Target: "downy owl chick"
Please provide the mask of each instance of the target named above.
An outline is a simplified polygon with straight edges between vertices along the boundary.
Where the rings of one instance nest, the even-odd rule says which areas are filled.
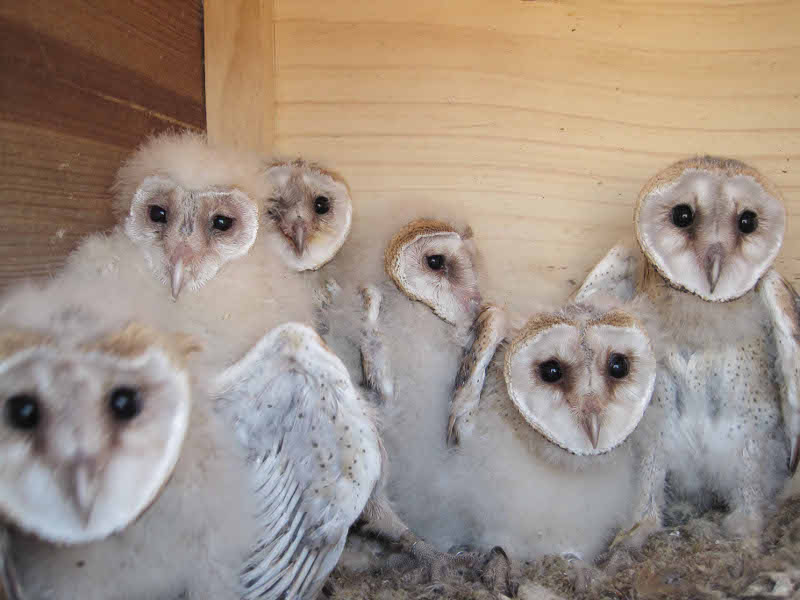
[[[479,310],[477,255],[472,230],[429,219],[419,219],[394,232],[381,261],[374,230],[366,239],[352,238],[330,270],[343,284],[324,312],[325,339],[344,357],[354,380],[361,379],[376,401],[388,465],[387,493],[402,520],[442,552],[464,539],[461,535],[447,536],[453,529],[442,515],[454,501],[446,479],[447,448],[444,439],[448,416],[447,405],[470,326]],[[424,505],[432,495],[436,498],[437,506]],[[443,563],[453,562],[451,557],[440,557]]]
[[[256,506],[248,490],[244,456],[234,438],[210,411],[191,407],[195,385],[185,367],[186,354],[194,348],[185,338],[122,319],[116,309],[94,312],[84,303],[63,302],[52,285],[44,290],[25,288],[4,299],[0,311],[0,443],[3,459],[0,468],[0,514],[10,533],[5,550],[3,579],[10,600],[56,598],[171,598],[187,593],[189,598],[240,598],[239,572],[255,541],[253,516]]]
[[[665,335],[658,347],[659,374],[649,418],[659,419],[662,433],[639,442],[648,451],[642,471],[637,513],[638,543],[650,532],[660,527],[666,477],[671,492],[706,505],[715,496],[731,508],[724,525],[731,536],[758,535],[764,516],[781,484],[797,466],[800,417],[798,394],[798,304],[794,289],[771,268],[783,240],[786,213],[778,190],[756,170],[736,160],[703,156],[678,162],[652,178],[641,190],[635,212],[635,230],[645,260],[635,251],[618,245],[595,267],[575,296],[580,301],[599,291],[615,293],[626,299],[637,293]]]
[[[205,348],[202,359],[216,366],[236,359],[271,327],[288,320],[309,321],[313,318],[311,286],[291,271],[273,249],[259,222],[264,216],[262,206],[270,191],[260,174],[259,158],[210,145],[203,136],[191,133],[167,134],[148,139],[121,168],[117,177],[115,207],[122,221],[110,235],[96,235],[87,239],[69,258],[62,278],[80,278],[100,296],[109,286],[126,290],[151,310],[148,322],[185,331],[197,337]]]
[[[603,550],[613,532],[631,517],[636,456],[627,440],[640,424],[653,392],[657,366],[648,331],[627,311],[579,303],[554,312],[536,313],[520,329],[511,329],[488,367],[479,401],[458,407],[465,397],[456,394],[451,412],[460,414],[457,455],[452,459],[449,477],[456,468],[465,471],[463,493],[470,498],[469,515],[480,527],[476,529],[480,544],[488,536],[522,560],[549,553],[569,553],[588,561]],[[464,359],[465,365],[484,361],[490,347],[474,344]],[[475,339],[480,340],[483,334],[479,319]]]
[[[4,411],[3,436],[8,458],[0,471],[0,513],[13,530],[3,563],[17,568],[6,572],[6,587],[26,598],[314,598],[337,561],[350,527],[360,515],[379,534],[387,535],[411,553],[427,557],[426,548],[401,524],[381,495],[382,450],[372,412],[351,382],[344,366],[309,327],[289,322],[269,332],[240,360],[219,375],[209,375],[206,368],[183,368],[186,339],[127,322],[123,316],[138,308],[112,292],[101,301],[88,302],[81,285],[55,279],[43,290],[23,290],[1,303],[0,322],[12,324],[0,339],[4,354],[0,382]]]

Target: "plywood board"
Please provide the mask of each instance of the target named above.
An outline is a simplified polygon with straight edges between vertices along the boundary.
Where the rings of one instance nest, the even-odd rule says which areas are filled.
[[[280,154],[303,154],[333,165],[349,179],[356,204],[356,227],[363,227],[405,198],[428,199],[434,216],[438,205],[459,210],[471,220],[488,262],[516,274],[497,283],[510,292],[559,302],[616,239],[631,235],[633,201],[645,179],[672,161],[698,152],[730,155],[752,163],[782,188],[789,210],[788,236],[777,266],[796,283],[800,283],[800,111],[800,49],[796,36],[800,3],[737,0],[499,1],[469,0],[354,1],[275,0],[273,20],[260,23],[261,31],[274,31],[276,116],[275,148]]]

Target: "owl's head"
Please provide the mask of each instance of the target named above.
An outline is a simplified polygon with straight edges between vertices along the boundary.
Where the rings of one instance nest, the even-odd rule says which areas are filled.
[[[551,442],[576,455],[595,455],[607,452],[624,442],[641,420],[653,392],[656,374],[656,359],[647,333],[631,315],[620,310],[605,312],[583,305],[573,305],[559,312],[534,315],[512,341],[505,357],[504,370],[508,392],[514,404],[529,424]]]
[[[400,290],[409,298],[423,303],[433,310],[435,314],[448,323],[458,325],[472,322],[477,314],[481,301],[476,263],[477,253],[471,228],[461,233],[445,222],[426,219],[410,222],[392,238],[385,251],[385,270]]]
[[[189,133],[163,135],[149,140],[120,168],[115,186],[117,210],[123,214],[125,232],[143,252],[158,279],[171,288],[173,297],[177,298],[184,286],[194,290],[211,280],[224,265],[246,255],[255,241],[258,232],[259,212],[256,196],[261,193],[257,181],[257,162],[250,157],[210,147],[203,136]]]
[[[756,170],[736,160],[711,157],[702,157],[681,161],[669,167],[650,180],[640,194],[635,215],[635,227],[640,246],[650,262],[672,287],[692,293],[707,301],[729,301],[740,297],[753,288],[773,263],[781,247],[785,226],[785,209],[779,191]]]
[[[153,503],[176,465],[186,433],[190,410],[190,383],[182,361],[194,347],[181,337],[168,337],[134,323],[96,336],[79,336],[71,341],[38,330],[0,329],[0,476],[0,515],[12,525],[49,542],[65,544],[83,543],[103,538],[126,527]]]
[[[349,189],[343,178],[334,172],[303,160],[297,160],[292,162],[273,164],[266,168],[265,177],[271,188],[266,207],[267,218],[271,221],[276,235],[271,236],[279,252],[289,267],[297,271],[317,270],[331,260],[341,248],[350,233],[352,217],[352,205]]]

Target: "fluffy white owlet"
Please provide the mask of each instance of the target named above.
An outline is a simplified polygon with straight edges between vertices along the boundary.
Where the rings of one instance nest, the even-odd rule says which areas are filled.
[[[798,302],[793,288],[770,268],[782,244],[786,214],[778,190],[755,169],[732,159],[704,157],[680,161],[652,178],[641,191],[635,211],[635,231],[645,260],[635,251],[618,245],[595,267],[575,296],[580,301],[599,291],[614,293],[626,299],[636,294],[663,332],[664,338],[658,346],[659,374],[653,403],[646,419],[658,420],[662,434],[638,440],[645,453],[636,518],[640,540],[660,526],[666,477],[671,492],[706,505],[712,497],[722,498],[731,509],[724,526],[731,535],[756,535],[779,486],[797,466],[800,417],[798,406]]]
[[[355,380],[361,379],[377,404],[389,468],[387,492],[401,519],[440,551],[448,550],[454,540],[442,533],[450,528],[441,503],[452,504],[443,471],[447,450],[443,437],[447,422],[447,406],[468,331],[480,305],[475,245],[470,228],[458,229],[442,221],[419,218],[396,232],[387,246],[373,230],[349,242],[330,270],[343,285],[337,286],[323,312],[322,329],[326,331],[326,339],[346,361]],[[452,563],[454,557],[439,555],[440,564]],[[426,504],[431,495],[437,498],[438,506]],[[383,258],[379,248],[387,249]]]
[[[204,345],[202,359],[217,367],[237,359],[269,329],[288,320],[309,321],[314,317],[311,285],[293,272],[270,244],[263,204],[270,193],[258,157],[209,145],[202,135],[185,133],[160,135],[145,142],[122,167],[117,175],[115,204],[121,223],[111,234],[90,236],[69,258],[61,278],[84,280],[88,294],[101,295],[112,286],[120,296],[135,295],[140,306],[148,308],[148,323],[188,332]]]
[[[451,427],[457,414],[457,458],[452,461],[473,478],[464,494],[471,494],[470,514],[481,537],[489,537],[506,548],[517,558],[526,559],[549,553],[573,554],[589,561],[605,548],[613,532],[631,517],[636,458],[628,438],[641,422],[652,395],[656,376],[656,359],[647,330],[627,311],[578,303],[555,312],[535,313],[523,327],[510,331],[486,370],[486,383],[463,395],[465,367],[483,363],[494,348],[486,340],[486,319],[477,320],[474,336],[475,342],[465,356],[451,409]],[[476,389],[481,394],[479,401],[469,399]]]
[[[202,402],[193,408],[191,399],[196,387],[185,368],[186,354],[193,348],[186,338],[120,319],[116,310],[94,312],[84,303],[61,302],[56,286],[41,290],[23,289],[4,299],[0,311],[0,443],[3,459],[0,465],[0,516],[7,527],[3,580],[10,600],[57,598],[120,598],[145,597],[240,598],[239,573],[254,544],[254,504],[243,454],[234,438]]]
[[[9,354],[0,376],[6,418],[2,440],[10,457],[0,472],[0,490],[5,490],[1,513],[13,532],[4,562],[18,572],[5,583],[10,591],[20,587],[25,598],[99,597],[278,598],[314,598],[337,561],[350,527],[360,515],[376,533],[385,535],[420,558],[439,559],[396,518],[381,494],[382,449],[371,410],[350,380],[345,367],[310,328],[297,324],[284,324],[264,336],[243,358],[214,378],[192,365],[190,379],[182,365],[183,341],[145,326],[120,326],[121,314],[138,308],[110,292],[102,311],[91,311],[81,286],[56,279],[43,291],[24,291],[1,304],[0,321],[15,324],[2,341]]]

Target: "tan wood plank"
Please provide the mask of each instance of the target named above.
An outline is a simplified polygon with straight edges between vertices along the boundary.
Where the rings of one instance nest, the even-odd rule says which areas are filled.
[[[800,47],[796,35],[800,3],[766,0],[617,0],[601,3],[588,0],[486,1],[425,0],[360,2],[348,0],[275,0],[274,17],[258,23],[263,35],[275,35],[275,149],[285,155],[303,154],[332,164],[350,180],[356,205],[356,227],[367,227],[409,197],[430,204],[430,214],[460,212],[472,221],[499,293],[558,302],[617,238],[631,235],[633,201],[644,180],[671,161],[695,153],[727,154],[749,161],[775,181],[785,193],[790,217],[788,236],[777,266],[796,283],[800,283],[800,237],[795,233],[800,215],[800,135]],[[258,123],[265,115],[247,99],[227,105],[242,109],[235,118]],[[209,121],[217,117],[209,103]]]
[[[206,100],[209,138],[213,141],[268,153],[272,151],[274,139],[274,98],[272,0],[205,0]]]

